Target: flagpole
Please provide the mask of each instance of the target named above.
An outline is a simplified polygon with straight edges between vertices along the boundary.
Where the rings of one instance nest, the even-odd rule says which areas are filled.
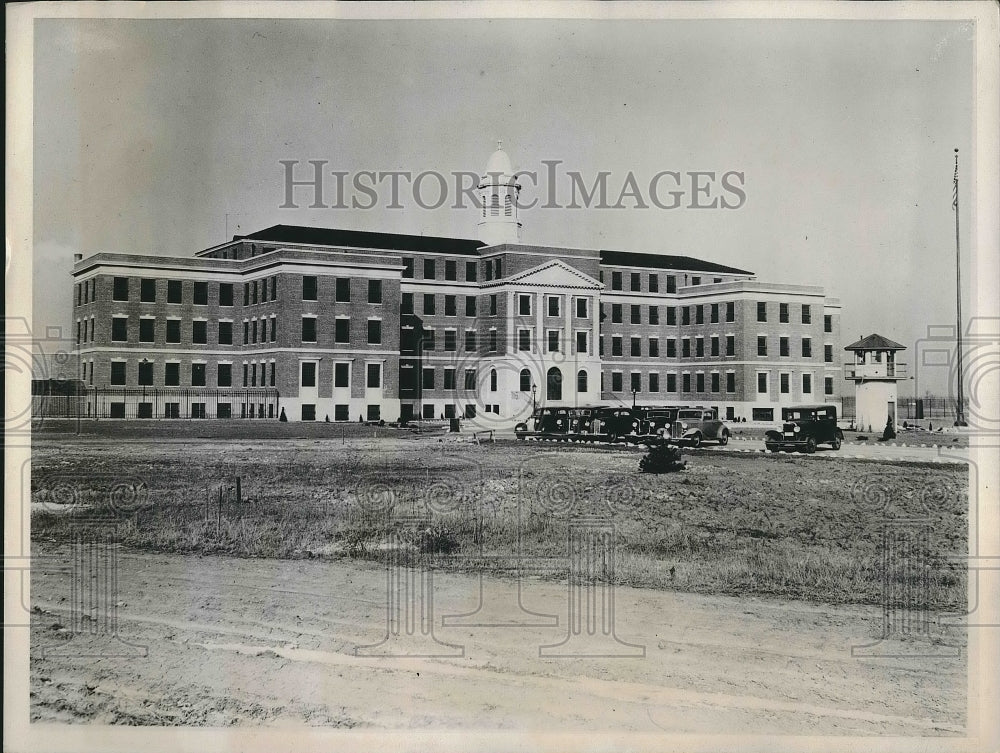
[[[962,332],[961,297],[961,265],[959,233],[959,200],[958,157],[959,149],[955,147],[955,167],[953,185],[953,207],[955,215],[956,263],[956,279],[957,345],[957,402],[955,426],[967,426],[964,414],[964,390]]]

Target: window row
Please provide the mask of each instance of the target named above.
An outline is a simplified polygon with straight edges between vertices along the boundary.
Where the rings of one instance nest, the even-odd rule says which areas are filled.
[[[195,281],[190,283],[180,280],[161,280],[153,278],[139,278],[138,283],[139,301],[145,303],[154,303],[165,298],[167,304],[181,304],[186,302],[186,292],[190,292],[190,302],[195,305],[209,305],[210,284],[217,289],[219,306],[233,306],[233,283],[210,283],[206,281]],[[112,301],[130,301],[133,290],[132,278],[115,276],[112,281]],[[78,288],[78,304],[80,293]]]
[[[381,421],[381,406],[378,404],[369,404],[365,406],[365,412],[364,416],[359,415],[356,420],[361,421]],[[346,404],[334,404],[333,422],[345,422],[353,420],[350,414],[350,405]],[[316,404],[312,403],[305,403],[301,405],[301,421],[313,421],[317,420],[316,413]],[[329,416],[324,417],[329,420]]]
[[[316,388],[318,384],[318,361],[301,361],[300,366],[300,374],[299,385],[304,388]],[[351,364],[347,362],[336,362],[334,366],[334,389],[351,388]],[[367,389],[376,389],[382,387],[382,363],[378,362],[366,363],[365,376],[365,384]]]
[[[337,317],[334,321],[333,335],[335,344],[348,344],[352,342],[350,317]],[[301,334],[301,343],[317,343],[319,334],[318,327],[318,320],[316,316],[308,315],[302,317]],[[365,334],[367,344],[377,345],[383,343],[383,333],[382,320],[377,318],[367,318]]]
[[[207,364],[200,362],[191,363],[182,371],[180,362],[166,362],[161,365],[162,385],[166,387],[177,386],[207,387]],[[276,368],[275,362],[242,363],[242,387],[268,386],[274,387],[276,380]],[[110,386],[127,386],[129,382],[129,368],[127,362],[115,360],[111,362]],[[156,364],[145,360],[137,364],[136,373],[136,385],[141,386],[154,386]],[[216,365],[215,387],[225,388],[233,386],[233,365],[229,363],[220,363]]]
[[[777,355],[780,357],[791,357],[790,337],[786,336],[778,336],[778,350]],[[812,339],[806,336],[802,336],[800,342],[800,356],[804,358],[811,358],[813,354],[812,345]],[[769,340],[768,336],[762,335],[757,336],[757,356],[765,357],[769,355]],[[830,344],[824,344],[824,362],[829,363],[833,363],[833,346]]]
[[[757,375],[757,394],[770,394],[770,374],[760,371]],[[778,394],[790,394],[792,377],[791,373],[778,373]],[[813,388],[813,375],[809,373],[802,373],[801,378],[801,393],[805,395],[812,394]],[[834,394],[834,377],[824,377],[824,394],[828,396]]]
[[[709,323],[719,323],[723,314],[727,323],[735,322],[735,302],[701,304],[682,306],[666,306],[666,325],[671,326],[678,326],[678,310],[680,314],[680,325],[705,324],[707,311]],[[660,305],[650,305],[630,304],[628,308],[629,324],[642,324],[657,325],[661,324]],[[614,303],[610,305],[611,323],[624,323],[625,305]],[[606,304],[601,304],[601,322],[607,318]],[[643,316],[644,310],[646,313],[645,322]]]
[[[756,305],[758,322],[768,322],[769,308],[773,309],[773,303],[769,306],[767,302],[759,301]],[[790,323],[790,310],[791,304],[785,303],[778,303],[778,323]],[[800,322],[807,325],[812,323],[812,306],[809,304],[800,304]],[[832,332],[832,315],[824,315],[824,332]]]
[[[660,292],[660,273],[623,272],[615,270],[610,272],[610,280],[611,290],[620,291],[625,289],[623,283],[626,273],[628,276],[628,290],[632,292],[641,292],[656,293]],[[677,293],[678,276],[673,274],[667,274],[665,293]],[[691,276],[683,275],[683,285],[703,285],[703,276],[695,275]],[[723,277],[712,277],[712,283],[719,283],[723,281]],[[605,283],[605,271],[601,270],[600,275],[600,282]],[[647,284],[643,287],[643,278]]]
[[[153,317],[139,317],[138,322],[138,343],[154,343],[160,341],[170,344],[179,344],[186,342],[197,344],[208,344],[209,321],[200,319],[184,322],[180,319],[166,319],[163,328],[158,332],[157,319]],[[243,343],[254,342],[275,342],[277,337],[277,318],[272,316],[268,328],[268,320],[264,318],[252,322],[244,321]],[[129,342],[130,336],[129,316],[112,316],[111,342]],[[220,345],[233,345],[233,322],[229,320],[220,320],[213,323],[216,335],[216,343]],[[91,321],[90,336],[93,341],[93,321]]]
[[[333,301],[340,303],[348,303],[354,300],[352,289],[360,285],[364,287],[366,296],[364,300],[370,304],[382,305],[383,301],[383,279],[354,280],[346,277],[336,277],[334,281]],[[303,301],[320,301],[319,284],[319,278],[315,276],[303,275],[302,280],[302,292],[301,297]]]
[[[705,337],[694,337],[694,349],[692,357],[692,338],[681,338],[680,358],[713,356],[735,356],[735,335],[726,335],[724,341],[725,351],[721,352],[722,340],[719,336],[710,336],[709,341],[709,349],[706,355]],[[656,358],[661,356],[660,340],[657,336],[644,339],[647,345],[644,354],[643,349],[644,337],[630,337],[629,342],[630,347],[628,355],[634,357],[647,357]],[[662,356],[668,358],[678,358],[678,338],[666,338]],[[611,339],[611,349],[610,356],[624,356],[623,345],[624,336],[614,335]],[[599,355],[605,357],[604,336],[601,336],[599,346]]]
[[[703,372],[678,374],[669,372],[665,376],[665,383],[661,385],[661,373],[649,371],[646,375],[646,388],[643,388],[642,372],[634,371],[629,374],[629,393],[659,393],[663,391],[669,393],[722,393],[735,393],[737,388],[736,372],[712,372],[707,375]],[[615,393],[624,392],[624,373],[615,371],[610,374],[610,392]],[[602,371],[601,390],[606,392],[605,375]]]
[[[550,317],[563,317],[563,308],[564,295],[552,295],[538,294],[543,300],[543,315]],[[516,294],[517,302],[517,315],[522,316],[532,316],[535,297],[535,294],[525,293]],[[573,297],[573,312],[576,318],[583,319],[589,318],[589,297]]]
[[[444,260],[442,265],[438,259],[432,258],[422,258],[420,262],[420,275],[422,280],[438,280],[438,270],[443,269],[443,281],[458,281],[459,262],[455,260]],[[482,261],[485,280],[500,279],[500,259]],[[464,261],[464,282],[477,282],[479,261]],[[412,257],[404,257],[402,278],[407,279],[414,279],[416,275],[416,260]]]

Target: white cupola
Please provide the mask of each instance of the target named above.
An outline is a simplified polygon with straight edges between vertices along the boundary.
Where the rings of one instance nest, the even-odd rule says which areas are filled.
[[[520,242],[521,223],[518,218],[518,195],[521,187],[516,181],[510,159],[506,152],[502,150],[502,143],[498,142],[498,149],[489,157],[483,177],[478,186],[479,196],[481,205],[478,232],[479,239],[488,245]]]

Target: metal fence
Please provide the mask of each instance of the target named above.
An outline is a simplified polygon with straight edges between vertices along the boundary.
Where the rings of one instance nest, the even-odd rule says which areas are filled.
[[[275,419],[279,417],[278,390],[274,388],[251,388],[226,390],[190,388],[101,388],[81,386],[71,390],[52,390],[40,385],[37,389],[33,385],[32,418],[154,419],[240,418]]]
[[[954,420],[957,414],[957,399],[951,398],[929,396],[920,398],[910,397],[897,398],[897,421],[908,420],[938,419],[943,420],[949,419]],[[856,418],[855,396],[843,396],[842,401],[841,418],[845,420],[852,420]],[[963,403],[968,414],[968,400]]]

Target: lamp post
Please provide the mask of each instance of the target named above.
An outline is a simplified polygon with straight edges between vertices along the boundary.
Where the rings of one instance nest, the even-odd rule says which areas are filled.
[[[531,388],[532,396],[532,409],[534,414],[536,407],[536,394],[537,386],[533,384]]]
[[[634,387],[632,390],[633,400],[633,409],[637,408],[636,407],[636,399],[637,391]]]

